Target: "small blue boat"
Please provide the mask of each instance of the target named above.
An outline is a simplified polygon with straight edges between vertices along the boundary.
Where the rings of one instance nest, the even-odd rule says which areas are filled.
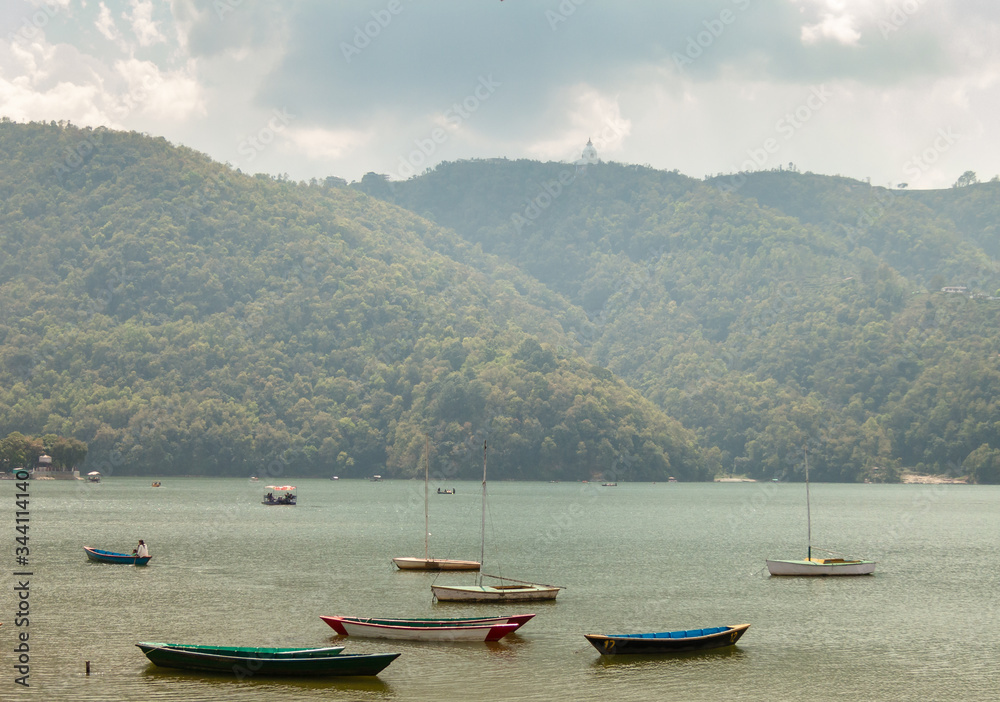
[[[126,564],[138,566],[145,566],[152,556],[138,557],[134,554],[128,554],[120,553],[84,546],[84,549],[89,559],[96,562],[119,564]]]
[[[722,626],[699,629],[649,633],[617,635],[584,635],[602,655],[623,654],[675,653],[706,650],[734,645],[750,626],[748,623],[734,626]]]

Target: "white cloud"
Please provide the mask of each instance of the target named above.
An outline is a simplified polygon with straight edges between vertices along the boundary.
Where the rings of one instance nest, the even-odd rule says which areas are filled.
[[[288,140],[297,152],[312,160],[321,160],[338,159],[367,144],[373,139],[374,134],[370,131],[343,129],[303,128],[299,129],[289,128],[286,134]]]
[[[17,121],[25,121],[53,119],[67,119],[78,124],[89,124],[93,125],[110,124],[110,119],[99,106],[100,101],[97,87],[93,85],[77,85],[70,83],[60,82],[48,89],[41,91],[34,89],[27,81],[20,79],[10,81],[0,78],[0,102],[3,106],[3,115]]]
[[[128,87],[127,93],[119,99],[123,109],[129,112],[136,110],[144,114],[158,119],[177,120],[183,121],[196,114],[204,114],[205,110],[201,86],[193,76],[193,66],[189,66],[187,70],[163,71],[154,63],[131,58],[127,60],[118,61],[113,65],[116,71],[125,81]]]
[[[855,19],[851,15],[845,14],[840,15],[826,14],[819,23],[802,27],[800,37],[803,44],[810,45],[818,43],[825,39],[834,41],[838,43],[851,46],[856,45],[862,36],[854,27]]]
[[[130,19],[132,29],[135,34],[140,46],[148,46],[165,41],[164,36],[160,33],[157,22],[152,21],[153,5],[152,0],[131,0],[132,12]]]
[[[587,3],[553,34],[541,12],[524,3],[480,4],[461,17],[434,4],[407,9],[406,22],[393,22],[351,66],[344,63],[329,28],[349,30],[369,15],[349,4],[307,0],[296,3],[225,2],[234,9],[221,19],[209,0],[19,0],[32,9],[0,36],[0,113],[19,120],[61,120],[149,132],[203,151],[221,161],[242,159],[241,142],[268,129],[276,109],[296,116],[282,130],[264,134],[274,147],[255,151],[254,169],[304,178],[334,174],[354,179],[369,171],[393,172],[418,145],[445,130],[419,169],[457,158],[504,156],[573,162],[592,138],[601,159],[647,164],[698,176],[737,168],[772,138],[780,145],[761,168],[793,162],[802,169],[889,182],[909,180],[912,187],[950,186],[964,170],[976,170],[984,180],[998,172],[1000,145],[989,120],[1000,108],[1000,5],[973,0],[936,3],[924,0],[778,0],[730,4],[735,18],[688,69],[677,73],[669,55],[715,22],[716,15],[692,4],[640,0],[607,10]],[[470,118],[457,123],[441,110],[471,91],[470,76],[491,74],[502,87]],[[787,139],[776,125],[801,106],[813,86],[825,84],[837,94]],[[425,46],[456,41],[464,57],[460,66]],[[472,17],[482,19],[474,36],[463,29]],[[919,171],[910,163],[929,154]],[[939,130],[956,137],[944,145]]]
[[[0,110],[4,116],[17,120],[68,120],[78,124],[120,128],[130,125],[128,119],[140,115],[176,123],[204,113],[204,99],[191,62],[178,70],[162,70],[155,63],[133,59],[121,60],[109,66],[96,57],[82,53],[68,43],[50,44],[40,32],[34,41],[0,42]]]
[[[107,39],[113,41],[119,40],[121,36],[116,26],[111,12],[103,1],[100,4],[100,13],[95,25],[98,31]]]
[[[537,158],[549,160],[571,160],[577,158],[588,140],[592,140],[601,158],[620,151],[632,128],[631,120],[623,118],[618,100],[605,97],[592,87],[582,83],[566,91],[561,102],[567,102],[572,106],[560,120],[559,136],[531,143],[527,147],[528,153]]]

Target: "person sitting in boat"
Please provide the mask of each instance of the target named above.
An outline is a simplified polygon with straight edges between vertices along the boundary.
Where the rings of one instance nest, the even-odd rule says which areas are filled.
[[[144,558],[149,557],[149,552],[147,546],[142,539],[140,539],[137,546],[133,551],[133,554],[138,558]]]
[[[265,497],[266,500],[268,501],[272,501],[274,500],[273,493],[269,492]]]

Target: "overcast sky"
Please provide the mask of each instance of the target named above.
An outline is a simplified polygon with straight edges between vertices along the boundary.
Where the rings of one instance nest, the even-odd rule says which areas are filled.
[[[248,172],[286,173],[296,181],[333,175],[355,181],[370,170],[402,179],[445,160],[499,157],[573,161],[591,138],[602,159],[677,170],[693,177],[793,164],[801,170],[919,188],[949,187],[967,169],[987,181],[1000,171],[1000,2],[993,0],[81,0],[1,0],[0,5],[0,114],[16,121],[59,120],[145,132],[191,147]]]

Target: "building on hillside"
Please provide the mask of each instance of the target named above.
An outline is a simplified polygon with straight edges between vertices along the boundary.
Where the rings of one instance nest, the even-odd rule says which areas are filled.
[[[941,288],[941,292],[948,293],[963,294],[967,294],[968,290],[967,286],[946,286]]]
[[[582,152],[581,158],[576,161],[574,165],[581,166],[590,165],[600,163],[596,149],[593,145],[591,139],[588,139],[588,141]]]

